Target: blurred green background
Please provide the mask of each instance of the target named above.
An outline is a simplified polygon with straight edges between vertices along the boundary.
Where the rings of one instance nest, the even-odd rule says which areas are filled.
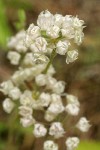
[[[48,9],[51,13],[60,13],[64,15],[68,14],[73,15],[78,15],[81,20],[82,18],[85,22],[87,27],[84,29],[85,37],[83,44],[79,47],[79,59],[74,63],[67,65],[66,66],[65,59],[59,56],[57,57],[54,64],[58,73],[56,77],[61,80],[67,81],[66,92],[74,94],[78,96],[81,103],[81,109],[80,116],[86,116],[91,122],[92,126],[89,132],[85,134],[79,134],[82,140],[78,150],[100,150],[100,39],[100,0],[0,0],[0,82],[1,82],[9,78],[16,68],[10,65],[6,57],[7,50],[6,46],[6,42],[8,38],[12,35],[16,34],[19,28],[25,26],[26,30],[30,23],[35,23],[39,13],[44,10]],[[18,123],[9,124],[9,119],[12,117],[3,112],[2,106],[2,102],[4,98],[1,92],[0,95],[0,136],[0,150],[41,150],[41,146],[42,140],[37,141],[36,139],[35,142],[33,136],[31,133],[31,129],[24,130]],[[8,139],[9,128],[12,128],[12,136]],[[25,17],[22,10],[24,10],[26,14],[26,19]],[[36,145],[33,149],[33,142]],[[8,147],[10,143],[10,148]]]

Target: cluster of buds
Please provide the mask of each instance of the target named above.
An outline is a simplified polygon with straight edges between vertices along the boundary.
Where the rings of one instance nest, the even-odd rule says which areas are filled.
[[[63,117],[63,113],[70,117],[74,117],[78,115],[80,110],[80,104],[77,97],[69,94],[65,92],[65,81],[57,81],[53,76],[56,72],[53,66],[52,67],[52,62],[54,58],[57,54],[62,55],[66,55],[66,63],[68,64],[74,61],[78,58],[78,51],[75,47],[75,44],[79,46],[82,42],[84,36],[83,31],[84,25],[84,21],[70,15],[63,16],[59,14],[53,15],[49,11],[45,11],[40,13],[37,20],[37,27],[32,23],[26,31],[22,30],[16,36],[12,37],[8,42],[8,47],[10,50],[7,56],[11,63],[11,64],[19,66],[18,70],[13,74],[9,80],[4,82],[0,84],[0,89],[7,97],[3,102],[3,109],[8,113],[13,113],[16,107],[18,113],[20,116],[20,122],[23,127],[33,127],[33,133],[36,138],[47,136],[57,139],[67,135],[67,131],[65,130],[62,118]],[[83,132],[87,132],[90,127],[89,121],[84,117],[83,117],[75,124],[75,128]],[[78,146],[79,142],[78,137],[68,137],[65,143],[68,150],[74,150]],[[44,150],[58,150],[58,145],[52,140],[48,140],[44,142]]]

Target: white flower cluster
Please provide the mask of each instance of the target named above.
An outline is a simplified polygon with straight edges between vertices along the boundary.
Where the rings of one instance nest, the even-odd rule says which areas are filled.
[[[53,15],[49,11],[45,11],[40,13],[37,20],[37,27],[33,24],[30,25],[26,32],[21,30],[16,36],[11,38],[8,43],[8,48],[12,50],[9,51],[7,56],[10,61],[12,65],[19,65],[19,69],[15,72],[9,80],[1,83],[0,87],[0,91],[4,93],[7,97],[3,102],[3,108],[7,113],[11,113],[16,107],[20,116],[21,116],[20,121],[23,127],[33,127],[33,133],[36,138],[43,137],[47,135],[51,136],[55,139],[61,138],[61,137],[65,136],[67,131],[65,131],[63,122],[59,119],[63,113],[63,112],[70,116],[78,116],[80,108],[80,104],[77,97],[66,93],[64,93],[65,87],[65,81],[58,81],[52,76],[55,74],[55,70],[51,63],[52,63],[52,60],[56,54],[66,55],[66,62],[67,64],[77,59],[78,55],[78,50],[74,49],[71,50],[71,45],[74,41],[77,45],[81,44],[84,36],[83,31],[84,25],[83,27],[84,21],[78,19],[78,16],[74,17],[69,15],[63,16],[59,14]],[[90,127],[89,123],[85,117],[82,117],[79,121],[75,126],[83,132],[87,132]],[[66,145],[68,150],[74,150],[79,143],[79,139],[76,137],[69,137],[66,141]],[[44,142],[44,150],[58,150],[58,145],[52,141],[49,140]],[[36,112],[42,112],[43,118],[39,120],[35,113]],[[45,120],[45,122],[42,121]]]
[[[26,32],[22,30],[16,36],[11,38],[8,42],[8,45],[9,49],[13,49],[13,51],[10,51],[8,54],[8,58],[13,65],[17,65],[20,63],[21,57],[26,66],[27,64],[31,65],[34,64],[34,54],[37,55],[38,59],[39,59],[44,62],[48,61],[48,57],[47,57],[51,52],[52,54],[53,49],[55,49],[56,53],[62,55],[66,55],[66,63],[68,64],[71,62],[75,61],[78,57],[78,51],[76,48],[72,49],[71,46],[74,42],[75,43],[78,45],[80,45],[82,43],[84,36],[83,30],[84,26],[84,21],[79,19],[76,15],[76,17],[69,15],[63,16],[59,14],[55,14],[55,15],[52,14],[47,10],[40,13],[37,20],[37,25],[35,25],[32,23],[29,27]],[[24,54],[24,58],[23,56]]]

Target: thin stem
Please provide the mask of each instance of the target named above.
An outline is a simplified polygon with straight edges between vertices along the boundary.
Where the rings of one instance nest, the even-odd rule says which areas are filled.
[[[55,58],[56,54],[56,49],[53,49],[52,54],[51,52],[50,60],[47,65],[44,71],[42,72],[45,74],[46,74],[49,68],[52,63],[54,58]]]
[[[9,127],[8,139],[7,143],[6,147],[7,146],[9,150],[13,150],[11,149],[15,150],[14,149],[16,150],[17,148],[18,147],[14,147],[13,142],[13,133],[15,129],[14,124],[17,118],[18,114],[17,115],[17,110],[16,107],[13,113],[12,113],[9,119],[8,125]]]

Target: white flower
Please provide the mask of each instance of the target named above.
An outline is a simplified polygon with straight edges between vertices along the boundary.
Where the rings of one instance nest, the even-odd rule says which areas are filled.
[[[20,123],[21,123],[23,127],[28,127],[34,124],[35,122],[34,118],[31,116],[27,116],[29,117],[24,117],[20,119]]]
[[[11,90],[15,87],[14,86],[11,80],[7,80],[9,81],[6,81],[0,84],[0,91],[4,93],[5,95],[8,94],[9,94],[10,90]]]
[[[56,82],[56,84],[52,87],[52,91],[58,94],[60,94],[64,92],[65,86],[65,82],[63,81],[60,81]]]
[[[50,128],[49,131],[49,135],[54,136],[54,138],[59,138],[63,136],[65,132],[61,123],[59,122],[56,122],[52,123]]]
[[[27,106],[19,106],[19,114],[24,117],[31,116],[33,112],[32,108],[31,108]]]
[[[30,65],[34,65],[34,58],[33,53],[26,53],[25,58],[24,56],[23,64],[29,66]]]
[[[12,77],[12,82],[13,80],[14,84],[18,85],[21,84],[24,80],[25,76],[24,71],[20,70],[19,70],[15,72]]]
[[[24,44],[24,40],[23,40],[25,37],[25,33],[27,33],[23,30],[20,31],[14,36],[10,38],[7,44],[8,48],[17,50],[19,52],[26,52],[27,50],[27,49]]]
[[[62,36],[66,37],[66,38],[70,39],[74,38],[75,32],[73,25],[73,17],[70,15],[66,15],[64,18],[61,31],[62,32]]]
[[[38,53],[34,53],[33,56],[33,62],[35,62],[37,64],[42,64],[40,63],[44,64],[48,63],[49,59],[48,57],[43,54]]]
[[[77,116],[79,112],[80,109],[79,106],[78,106],[75,104],[69,104],[65,107],[65,111],[69,114],[73,116]]]
[[[58,104],[56,101],[55,103],[51,103],[47,110],[49,112],[54,114],[55,115],[62,113],[64,111],[64,107],[63,104],[58,102]]]
[[[40,100],[37,100],[33,99],[33,101],[32,106],[33,110],[43,110],[43,107]]]
[[[26,106],[31,106],[33,101],[32,95],[31,91],[27,90],[23,91],[25,92],[20,96],[20,104]]]
[[[76,30],[75,33],[74,42],[78,45],[80,45],[82,42],[84,38],[84,32],[83,34],[82,29],[78,29],[80,30]]]
[[[63,22],[64,18],[61,14],[55,14],[54,17],[54,24],[58,26],[59,27],[61,27]]]
[[[42,86],[46,85],[46,75],[44,74],[39,74],[39,75],[35,77],[35,81],[38,86]]]
[[[65,54],[67,51],[70,45],[70,42],[66,40],[67,41],[63,40],[65,41],[59,41],[56,46],[56,52],[61,55],[65,55]]]
[[[34,125],[34,129],[33,132],[34,136],[38,138],[41,137],[45,136],[47,132],[47,130],[44,126],[44,125],[38,123]]]
[[[68,94],[66,95],[67,103],[70,104],[74,104],[78,106],[80,106],[80,104],[77,97],[73,95]]]
[[[52,103],[62,103],[62,101],[61,96],[55,93],[54,93],[51,95]]]
[[[47,110],[44,117],[46,121],[51,122],[52,121],[56,118],[57,114],[52,113],[48,111]]]
[[[51,100],[52,100],[50,105],[47,110],[48,113],[49,111],[49,113],[54,115],[55,116],[56,116],[64,111],[64,108],[61,97],[60,96],[56,94],[52,94],[51,96]]]
[[[25,53],[27,50],[26,46],[24,44],[24,40],[20,40],[22,41],[18,41],[18,43],[16,43],[16,48],[15,46],[16,51],[18,51],[20,53]]]
[[[55,26],[50,26],[52,27],[48,28],[46,32],[48,36],[52,37],[53,38],[58,38],[59,36],[60,28],[58,26],[54,25]]]
[[[34,42],[31,37],[30,35],[26,34],[24,39],[24,43],[27,48],[30,48],[31,44],[35,43]]]
[[[78,57],[78,50],[70,50],[72,51],[68,51],[67,54],[66,63],[69,64],[71,62],[75,61]]]
[[[37,25],[36,27],[33,23],[31,24],[30,25],[28,29],[27,30],[27,34],[32,37],[29,37],[33,40],[38,37],[40,36],[40,29]]]
[[[37,37],[39,38],[36,38],[33,44],[31,44],[30,49],[31,49],[33,53],[46,53],[47,51],[47,40],[46,42],[45,38],[41,37]]]
[[[46,141],[44,143],[44,149],[42,150],[58,150],[58,145],[57,144],[50,140]]]
[[[79,138],[75,137],[69,137],[66,141],[66,145],[68,150],[75,150],[77,147],[80,141]]]
[[[37,22],[38,26],[43,30],[46,30],[52,26],[54,22],[54,17],[50,12],[46,10],[46,11],[41,12],[38,17]]]
[[[52,87],[56,84],[57,80],[51,76],[49,76],[51,75],[47,76],[47,87],[48,89],[52,89]]]
[[[13,51],[9,51],[11,52],[8,52],[7,58],[10,60],[11,64],[16,65],[18,65],[20,60],[21,56],[18,52]]]
[[[83,20],[79,20],[79,18],[77,16],[73,18],[73,27],[77,29],[81,28],[83,26],[84,22]]]
[[[70,15],[66,15],[63,20],[62,28],[67,28],[72,26],[73,22],[73,17]]]
[[[51,100],[51,98],[50,94],[46,93],[43,92],[43,94],[42,92],[39,98],[39,100],[41,104],[41,106],[46,107],[50,104]]]
[[[13,99],[14,100],[18,100],[20,98],[21,94],[21,92],[19,88],[15,87],[13,89],[9,91],[9,97]]]
[[[89,122],[85,117],[81,117],[83,118],[80,118],[79,122],[77,123],[76,127],[83,132],[87,132],[91,126],[89,123]]]
[[[6,98],[3,102],[3,108],[6,113],[11,113],[15,105],[13,101],[10,100],[12,99]]]

